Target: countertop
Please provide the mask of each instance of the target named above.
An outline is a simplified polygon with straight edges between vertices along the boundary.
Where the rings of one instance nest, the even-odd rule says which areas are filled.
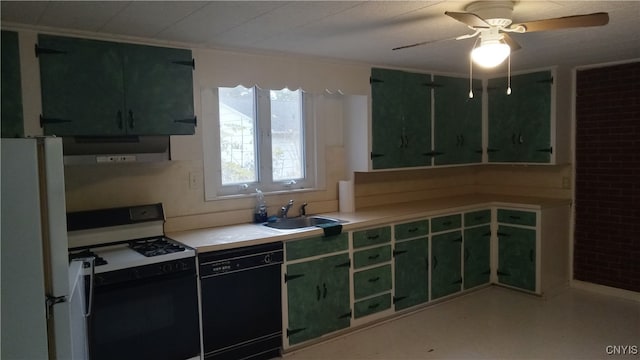
[[[449,213],[459,212],[481,207],[503,206],[508,207],[528,208],[534,210],[571,204],[571,199],[560,199],[495,195],[486,195],[470,195],[441,198],[362,209],[355,212],[339,212],[318,214],[314,215],[339,219],[343,221],[343,232],[389,223],[405,221]],[[291,230],[278,230],[259,224],[251,223],[218,227],[199,229],[168,233],[168,237],[196,249],[199,253],[301,238],[322,235],[324,230],[316,227]]]

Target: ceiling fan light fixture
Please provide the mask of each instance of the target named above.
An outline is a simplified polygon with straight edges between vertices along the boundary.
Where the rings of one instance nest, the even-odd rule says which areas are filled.
[[[479,46],[474,48],[471,52],[471,57],[474,62],[480,66],[486,68],[492,68],[497,66],[503,62],[510,54],[510,47],[499,40],[483,40]]]

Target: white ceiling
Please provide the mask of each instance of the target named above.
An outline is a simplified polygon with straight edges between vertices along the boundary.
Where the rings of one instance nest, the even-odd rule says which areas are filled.
[[[470,32],[466,26],[444,15],[444,11],[463,11],[468,1],[176,1],[9,1],[2,0],[0,12],[3,27],[28,27],[62,29],[88,35],[97,33],[219,49],[232,49],[274,53],[289,53],[360,62],[376,65],[464,73],[468,70],[468,53],[473,45],[474,39],[445,41],[392,52],[393,47],[424,41],[449,38]],[[557,64],[584,65],[640,58],[640,1],[536,1],[522,0],[515,3],[512,20],[518,22],[597,12],[608,12],[611,20],[607,26],[511,35],[523,48],[512,55],[512,70],[529,69]]]

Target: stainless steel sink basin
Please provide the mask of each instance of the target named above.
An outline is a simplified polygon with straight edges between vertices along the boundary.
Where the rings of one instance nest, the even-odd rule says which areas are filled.
[[[298,229],[302,228],[311,227],[324,224],[336,224],[344,222],[342,220],[315,216],[302,216],[293,218],[279,219],[277,221],[264,224],[265,226],[277,229]]]

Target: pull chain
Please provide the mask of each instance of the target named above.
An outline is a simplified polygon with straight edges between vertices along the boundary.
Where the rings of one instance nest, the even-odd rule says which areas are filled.
[[[468,95],[471,100],[474,97],[472,85],[472,59],[473,58],[469,57],[470,68],[469,85],[470,90]]]
[[[510,58],[510,54],[508,57],[508,83],[507,92],[506,90],[507,95],[510,95],[512,91],[511,90],[511,85],[510,87],[511,81],[511,69]]]

